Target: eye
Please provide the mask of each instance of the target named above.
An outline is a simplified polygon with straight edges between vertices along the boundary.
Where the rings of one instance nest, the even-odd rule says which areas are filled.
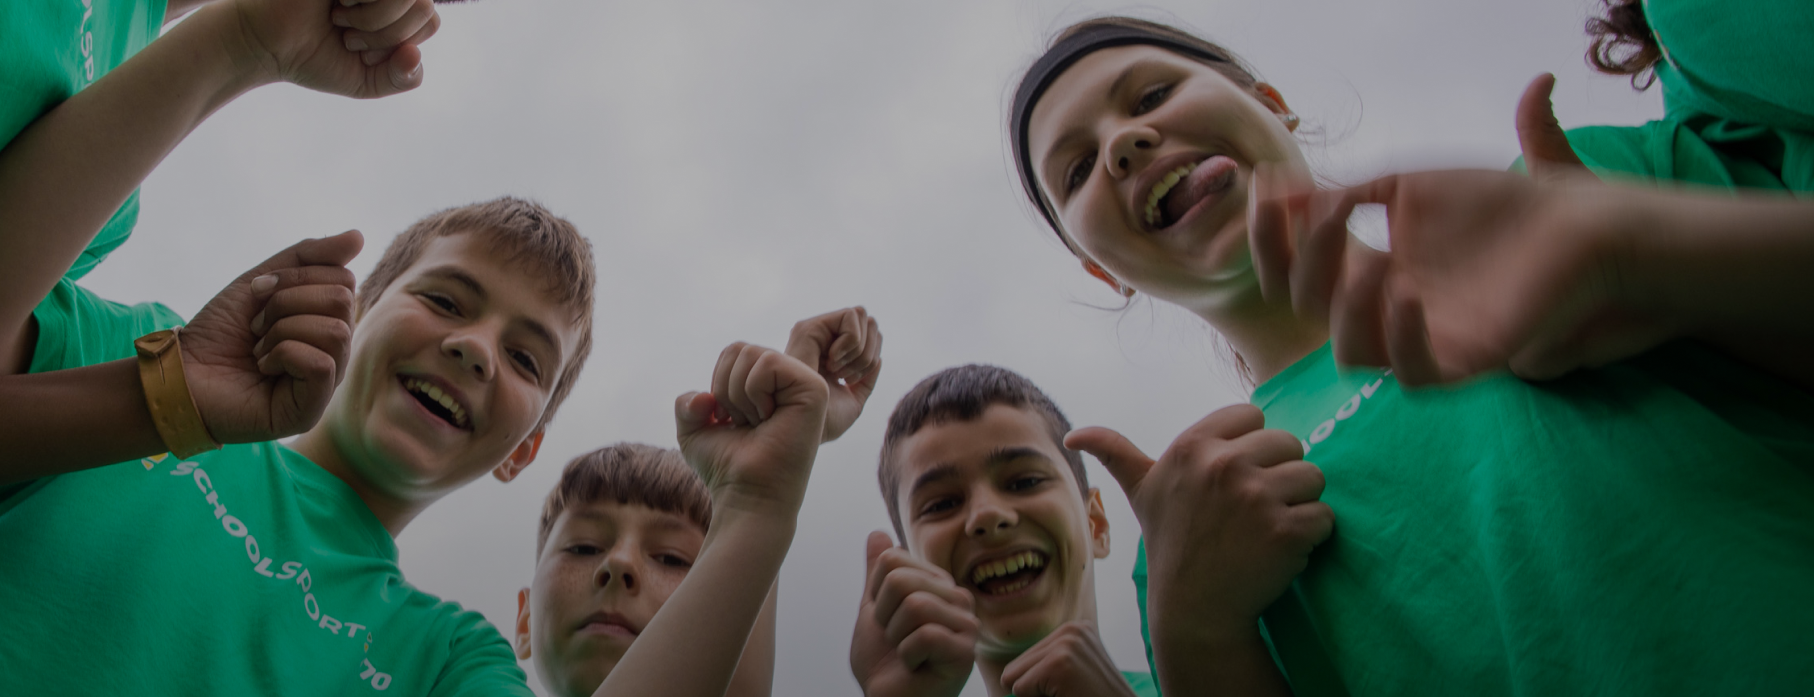
[[[1004,488],[1009,491],[1020,492],[1033,490],[1045,482],[1047,478],[1036,475],[1025,475],[1012,478],[1006,484]]]
[[[1142,93],[1138,99],[1132,112],[1135,115],[1141,115],[1152,111],[1162,105],[1172,91],[1172,86],[1168,84],[1161,84],[1153,87]]]
[[[1071,166],[1066,175],[1064,189],[1067,194],[1075,191],[1086,182],[1096,161],[1095,155],[1091,154],[1079,160]]]
[[[656,561],[664,566],[682,569],[687,569],[691,567],[691,562],[679,556],[671,554],[657,554],[653,556]]]
[[[958,504],[958,500],[954,497],[943,497],[930,500],[919,508],[919,515],[923,517],[954,510]]]
[[[513,360],[515,361],[534,377],[538,379],[541,377],[541,373],[533,355],[525,351],[519,350],[511,350],[509,353]]]
[[[595,545],[584,543],[568,546],[564,551],[579,556],[593,556],[601,553],[602,549]]]
[[[433,293],[423,293],[419,295],[427,302],[435,306],[441,310],[455,316],[460,316],[459,306],[449,297],[444,295]]]

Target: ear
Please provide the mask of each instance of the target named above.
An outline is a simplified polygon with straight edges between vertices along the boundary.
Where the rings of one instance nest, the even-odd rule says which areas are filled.
[[[1098,488],[1092,487],[1089,491],[1087,516],[1089,521],[1093,556],[1097,559],[1106,558],[1110,553],[1110,539],[1109,524]]]
[[[1276,114],[1283,115],[1290,115],[1292,111],[1285,101],[1281,93],[1273,86],[1268,83],[1259,82],[1254,85],[1255,96],[1270,110]],[[1298,123],[1295,116],[1286,121],[1287,130],[1295,131]]]
[[[544,431],[538,429],[523,440],[511,454],[504,463],[500,464],[493,472],[495,478],[502,482],[510,482],[524,469],[533,462],[539,451],[544,435]]]
[[[1087,273],[1108,285],[1118,293],[1123,293],[1124,287],[1120,283],[1096,262],[1085,259],[1082,263],[1084,268]]]
[[[530,618],[529,601],[531,588],[525,587],[520,589],[518,594],[519,608],[514,639],[515,656],[520,660],[531,659]]]

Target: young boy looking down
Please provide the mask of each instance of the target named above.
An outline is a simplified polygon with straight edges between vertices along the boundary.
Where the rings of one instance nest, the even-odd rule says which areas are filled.
[[[622,661],[637,636],[651,625],[699,557],[712,522],[712,493],[676,450],[622,442],[585,454],[569,463],[544,505],[537,540],[537,560],[532,587],[521,589],[515,635],[517,657],[533,661],[543,685],[557,697],[591,696]],[[881,336],[874,320],[860,307],[832,312],[797,323],[789,340],[789,354],[811,366],[820,366],[831,394],[823,440],[833,440],[857,418],[878,373]],[[775,597],[772,589],[754,628],[742,629],[749,637],[724,694],[734,697],[754,697],[770,695],[773,670]],[[688,654],[646,654],[660,671],[693,672],[699,669]],[[738,631],[726,625],[685,627],[695,633]],[[742,582],[746,580],[700,578],[701,583]]]
[[[1024,376],[994,366],[970,365],[944,370],[920,382],[901,399],[889,420],[877,474],[901,547],[892,547],[885,532],[872,532],[868,544],[868,579],[852,641],[851,667],[869,697],[956,695],[976,665],[990,695],[1159,695],[1151,674],[1117,672],[1095,629],[1094,561],[1109,554],[1109,529],[1098,490],[1088,486],[1079,451],[1065,447],[1067,440],[1119,456],[1108,464],[1135,504],[1144,526],[1196,539],[1198,565],[1154,579],[1156,588],[1213,578],[1220,592],[1207,602],[1152,610],[1180,615],[1172,624],[1219,629],[1230,619],[1238,631],[1257,632],[1259,607],[1283,593],[1314,544],[1329,534],[1328,507],[1313,501],[1287,504],[1263,470],[1315,468],[1259,441],[1289,439],[1289,434],[1228,427],[1191,441],[1194,432],[1241,415],[1245,406],[1220,410],[1186,433],[1158,465],[1128,456],[1126,441],[1107,429],[1083,429],[1070,436],[1070,423],[1053,402]],[[1263,649],[1257,666],[1241,644],[1175,640],[1168,634],[1152,648],[1163,659],[1180,651],[1196,651],[1189,679],[1167,684],[1172,693],[1280,694],[1285,684]],[[1166,515],[1150,498],[1179,510],[1214,511],[1214,516]],[[1322,522],[1299,530],[1278,525],[1293,516]]]
[[[9,687],[22,694],[529,694],[507,642],[479,616],[416,589],[402,579],[393,537],[429,504],[489,471],[506,482],[533,461],[547,423],[572,386],[589,351],[594,270],[590,246],[571,225],[534,203],[508,198],[438,212],[414,224],[393,242],[357,294],[349,360],[328,365],[346,376],[319,421],[289,446],[271,442],[231,445],[186,459],[164,456],[39,478],[0,495],[0,609],[13,639],[0,643],[0,660]],[[294,286],[295,281],[327,267],[279,270],[267,285],[264,312],[208,326],[209,332],[244,331],[242,363],[263,366],[356,301],[342,286]],[[88,358],[107,360],[130,355],[138,331],[128,307],[91,303],[72,306],[41,336],[40,357],[61,354],[44,343],[88,346]],[[201,417],[211,430],[227,420],[268,418],[269,406],[255,400],[242,404],[210,402]],[[228,290],[252,284],[251,273]],[[298,307],[321,315],[293,315]]]

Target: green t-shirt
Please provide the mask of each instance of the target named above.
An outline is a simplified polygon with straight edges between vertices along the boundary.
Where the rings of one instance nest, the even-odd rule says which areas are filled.
[[[165,0],[25,0],[0,3],[0,148],[11,141],[34,120],[125,61],[159,35],[166,8]],[[138,214],[138,192],[134,192],[99,232],[65,276],[73,279],[83,276],[129,237]]]
[[[481,616],[410,586],[401,575],[395,543],[359,497],[344,482],[279,443],[230,446],[183,461],[163,456],[35,480],[0,492],[0,607],[9,639],[0,643],[0,670],[9,694],[348,695],[375,693],[412,695],[531,694],[507,642]],[[176,323],[176,315],[159,305],[126,306],[101,300],[65,279],[37,311],[41,335],[33,370],[55,370],[130,356],[133,337]]]
[[[1263,619],[1276,654],[1299,695],[1793,694],[1814,686],[1814,552],[1814,398],[1692,343],[1679,341],[1622,363],[1537,384],[1498,374],[1452,388],[1403,392],[1391,374],[1376,370],[1339,371],[1326,345],[1258,388],[1253,398],[1272,426],[1299,436],[1329,482],[1323,498],[1337,513],[1336,533],[1317,550],[1308,569]],[[1135,575],[1145,610],[1144,549]]]

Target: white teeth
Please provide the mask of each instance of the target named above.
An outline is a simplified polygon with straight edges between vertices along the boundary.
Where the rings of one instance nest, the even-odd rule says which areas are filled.
[[[463,428],[468,425],[468,419],[465,411],[453,397],[434,385],[419,379],[409,378],[405,380],[406,388],[423,394],[439,404],[449,412],[455,425]]]
[[[972,573],[972,584],[980,584],[991,579],[1002,577],[1029,568],[1037,569],[1045,566],[1045,556],[1034,551],[1025,551],[1006,558],[979,565]],[[1004,593],[1019,589],[1030,583],[1030,579],[1023,579],[1001,588],[992,589],[992,593]]]
[[[1144,211],[1145,222],[1149,225],[1157,225],[1159,218],[1158,204],[1171,189],[1180,181],[1191,173],[1199,163],[1181,166],[1169,172],[1156,183],[1149,194]]]

